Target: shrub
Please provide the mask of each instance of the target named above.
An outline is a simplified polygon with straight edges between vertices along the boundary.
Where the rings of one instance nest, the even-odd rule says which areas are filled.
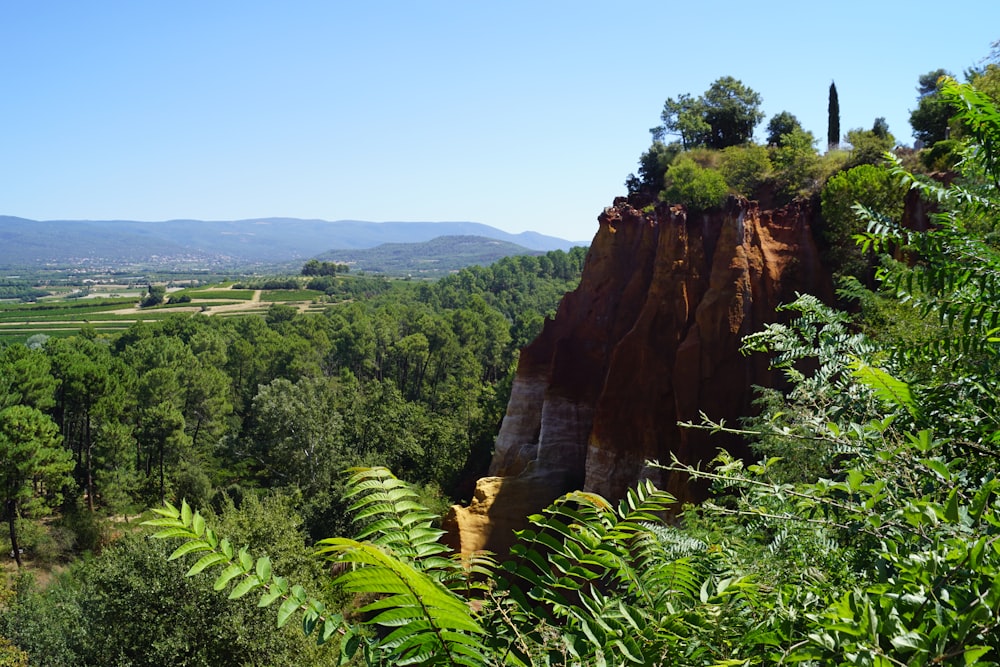
[[[654,141],[650,148],[640,156],[639,163],[638,176],[631,173],[625,183],[631,193],[645,190],[655,194],[662,188],[664,177],[671,163],[680,151],[680,145],[675,143],[667,145],[659,141]]]
[[[828,180],[821,193],[821,205],[822,219],[817,231],[820,237],[827,247],[826,253],[836,273],[843,275],[852,275],[866,282],[870,282],[873,257],[871,253],[865,256],[852,238],[864,230],[863,223],[859,221],[853,207],[859,203],[874,212],[896,218],[902,213],[903,192],[886,167],[864,164],[835,175]]]
[[[0,637],[0,667],[28,667],[29,663],[29,658],[28,654],[18,648],[12,643],[4,637]]]
[[[781,137],[779,146],[773,149],[771,159],[774,166],[774,181],[777,193],[787,199],[810,194],[816,190],[818,180],[820,160],[814,145],[816,141],[812,133],[798,129]]]
[[[862,164],[881,164],[884,160],[884,154],[895,146],[895,139],[884,127],[876,122],[876,128],[882,129],[864,130],[860,128],[848,131],[846,139],[852,146],[849,166],[855,166]]]
[[[729,147],[722,151],[719,163],[719,171],[732,191],[746,197],[752,196],[755,191],[765,180],[771,172],[772,167],[767,148],[751,144],[747,145]]]
[[[717,171],[702,168],[691,159],[685,156],[672,165],[665,178],[665,188],[660,197],[666,201],[684,205],[693,210],[703,210],[719,206],[723,203],[728,194],[728,187],[722,174]]]
[[[164,302],[166,291],[165,286],[159,285],[154,285],[150,284],[147,289],[147,293],[140,302],[140,306],[144,308],[158,305]]]
[[[722,155],[722,151],[706,148],[695,148],[687,151],[674,159],[675,163],[681,159],[687,158],[691,160],[700,167],[707,169],[718,169]]]
[[[960,149],[962,145],[960,141],[953,139],[949,139],[937,142],[929,148],[920,152],[920,160],[922,165],[929,171],[948,171],[954,168],[961,158]]]
[[[817,169],[817,182],[825,184],[828,179],[834,175],[844,170],[850,158],[849,152],[844,150],[835,149],[829,151],[818,158]]]

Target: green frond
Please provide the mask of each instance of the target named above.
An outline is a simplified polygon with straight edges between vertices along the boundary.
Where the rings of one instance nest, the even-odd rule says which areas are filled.
[[[224,554],[217,552],[213,552],[204,555],[189,569],[186,576],[192,576],[199,573],[209,567],[226,563],[230,560]]]
[[[430,514],[412,500],[412,494],[401,492],[396,479],[387,471],[356,471],[349,482],[365,486],[354,494],[358,499],[355,505],[367,519],[376,518],[361,533],[362,539],[332,538],[317,543],[316,554],[335,562],[351,563],[355,566],[337,577],[334,583],[346,592],[378,597],[359,609],[367,624],[394,629],[378,642],[378,650],[396,664],[472,664],[484,658],[483,629],[475,620],[466,602],[442,585],[443,573],[460,571],[461,565],[453,559],[441,557],[447,551],[438,541],[443,532],[431,526],[429,518],[412,521],[405,520],[409,512]]]
[[[878,397],[888,404],[904,408],[912,413],[916,413],[916,404],[911,394],[909,386],[904,382],[897,379],[882,369],[870,365],[858,359],[849,364],[855,378],[865,385],[873,389]]]
[[[397,478],[386,468],[376,467],[372,468],[354,468],[348,471],[346,497],[354,499],[351,508],[354,522],[359,526],[357,538],[358,542],[366,540],[392,552],[396,557],[409,560],[422,569],[431,570],[443,568],[450,570],[456,567],[452,561],[438,558],[449,551],[439,540],[445,533],[432,525],[437,517],[417,501],[418,495],[409,485]],[[443,571],[434,575],[438,578],[446,578]]]
[[[189,553],[196,552],[207,551],[211,550],[211,546],[206,542],[202,540],[192,540],[181,545],[169,556],[168,560],[175,560]]]

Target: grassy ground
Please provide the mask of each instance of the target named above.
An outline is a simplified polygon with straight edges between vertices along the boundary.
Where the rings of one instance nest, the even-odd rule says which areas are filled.
[[[324,293],[314,290],[299,289],[301,290],[263,290],[260,298],[262,301],[273,302],[311,301]]]

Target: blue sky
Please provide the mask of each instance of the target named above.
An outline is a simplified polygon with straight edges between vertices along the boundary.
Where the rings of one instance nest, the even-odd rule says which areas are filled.
[[[940,2],[668,2],[509,1],[505,2],[305,1],[6,0],[0,4],[0,213],[35,219],[233,219],[274,216],[329,219],[477,221],[515,232],[530,230],[589,242],[600,211],[624,190],[623,182],[648,144],[665,99],[682,93],[701,94],[720,76],[733,75],[761,94],[767,118],[785,109],[825,141],[829,82],[838,85],[842,130],[870,126],[881,115],[899,140],[912,144],[908,119],[919,74],[941,67],[959,74],[985,57],[1000,34],[1000,3],[995,0]]]

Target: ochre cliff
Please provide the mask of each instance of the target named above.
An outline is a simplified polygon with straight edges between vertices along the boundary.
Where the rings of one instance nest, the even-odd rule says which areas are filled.
[[[708,463],[721,446],[743,455],[741,442],[677,426],[678,421],[699,421],[699,412],[731,422],[751,412],[752,385],[773,385],[766,361],[739,353],[741,338],[775,319],[775,306],[793,300],[796,292],[830,295],[830,278],[821,265],[810,227],[811,207],[800,201],[776,211],[761,211],[755,203],[732,197],[722,210],[697,215],[663,204],[638,208],[647,203],[620,198],[602,213],[578,288],[565,296],[553,321],[547,321],[540,336],[522,351],[506,414],[496,444],[488,477],[480,479],[469,507],[454,507],[445,521],[455,547],[467,553],[481,548],[504,554],[512,542],[512,530],[524,526],[526,515],[540,510],[568,490],[585,489],[615,500],[644,476],[685,502],[698,499],[703,493],[682,477],[645,466],[648,460]]]

